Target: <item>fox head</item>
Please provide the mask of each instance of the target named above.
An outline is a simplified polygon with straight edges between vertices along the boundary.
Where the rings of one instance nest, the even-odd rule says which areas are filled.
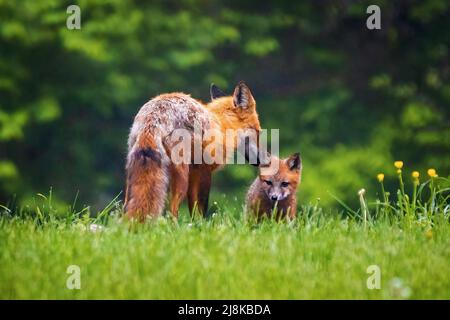
[[[236,86],[232,95],[228,96],[214,84],[211,84],[210,92],[211,96],[211,101],[207,106],[210,111],[214,113],[221,124],[222,131],[229,130],[233,132],[233,150],[241,144],[244,146],[246,160],[255,165],[259,165],[260,162],[258,148],[259,150],[259,135],[261,131],[261,127],[256,109],[256,102],[248,86],[241,80]],[[254,162],[250,160],[255,159]]]
[[[285,159],[279,159],[275,156],[271,156],[270,161],[270,166],[261,166],[259,176],[261,187],[268,199],[274,202],[283,200],[291,195],[295,195],[298,186],[301,180],[302,163],[299,153],[296,153]]]

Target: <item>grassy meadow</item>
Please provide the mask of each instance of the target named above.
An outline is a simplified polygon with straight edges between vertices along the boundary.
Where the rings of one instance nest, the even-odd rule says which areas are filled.
[[[0,299],[450,299],[450,264],[449,179],[437,177],[435,172],[429,171],[431,178],[420,184],[418,175],[414,174],[411,194],[405,193],[401,168],[397,168],[401,186],[394,196],[380,190],[379,199],[375,203],[367,202],[364,190],[359,192],[361,207],[357,209],[348,208],[343,202],[343,211],[328,210],[317,204],[301,206],[296,220],[279,222],[268,219],[258,223],[243,215],[241,205],[218,201],[212,205],[215,212],[207,219],[196,217],[192,220],[184,209],[178,222],[166,216],[141,225],[123,220],[121,204],[115,200],[102,211],[94,216],[87,207],[77,212],[73,206],[62,212],[53,209],[51,196],[38,195],[35,207],[17,209],[2,207],[0,222]],[[79,266],[81,289],[67,289],[66,283],[71,274],[66,272],[70,265]],[[379,266],[381,273],[381,289],[368,289],[367,280],[373,273],[367,269],[373,265]],[[384,176],[378,175],[381,190]]]

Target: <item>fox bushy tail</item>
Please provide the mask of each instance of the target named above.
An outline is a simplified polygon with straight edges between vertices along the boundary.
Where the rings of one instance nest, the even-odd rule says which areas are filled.
[[[127,177],[127,182],[125,198],[125,210],[129,218],[135,218],[142,222],[146,216],[156,217],[161,215],[164,208],[165,199],[168,185],[168,179],[167,166],[165,163],[163,155],[164,149],[159,147],[152,137],[146,136],[140,136],[129,150],[126,167]]]

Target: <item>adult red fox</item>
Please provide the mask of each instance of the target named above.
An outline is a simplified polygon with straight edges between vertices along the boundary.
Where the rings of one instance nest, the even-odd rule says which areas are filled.
[[[191,215],[196,208],[204,215],[207,211],[212,172],[219,168],[224,163],[176,163],[171,158],[174,147],[169,138],[175,130],[182,129],[194,137],[195,130],[200,130],[203,135],[206,131],[218,132],[224,134],[230,131],[234,132],[238,129],[252,129],[258,134],[261,130],[256,107],[256,103],[248,86],[242,81],[236,86],[232,96],[226,96],[219,88],[212,84],[210,92],[212,101],[206,105],[184,93],[172,93],[159,95],[142,106],[135,118],[128,138],[128,152],[126,168],[127,174],[125,201],[125,210],[129,218],[135,218],[142,221],[148,216],[156,217],[162,214],[167,194],[170,190],[170,210],[174,216],[178,216],[179,205],[187,195],[189,208]],[[234,152],[238,145],[237,136],[232,136],[232,148]],[[250,146],[246,146],[247,153],[250,149],[258,151],[257,142]],[[201,141],[201,150],[207,147],[209,141]]]
[[[260,219],[263,215],[270,217],[275,208],[278,213],[280,218],[287,216],[291,219],[296,218],[297,202],[296,194],[297,188],[301,181],[302,163],[299,153],[295,153],[288,158],[279,160],[276,156],[271,156],[270,162],[270,166],[261,166],[259,174],[249,189],[246,200],[246,209],[248,213],[252,214]]]

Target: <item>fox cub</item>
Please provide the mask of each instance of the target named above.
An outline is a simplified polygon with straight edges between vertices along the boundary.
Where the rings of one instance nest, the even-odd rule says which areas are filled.
[[[251,129],[259,133],[261,129],[256,108],[256,103],[249,88],[244,82],[240,82],[235,88],[233,94],[228,96],[215,86],[211,84],[211,103],[205,104],[183,93],[172,93],[159,95],[146,103],[139,111],[135,117],[128,139],[127,176],[125,198],[125,210],[129,218],[135,218],[142,221],[148,216],[156,217],[161,215],[164,209],[166,196],[169,192],[170,210],[174,216],[178,217],[179,205],[186,196],[191,214],[196,208],[204,215],[207,211],[212,172],[220,168],[222,164],[190,161],[189,163],[175,163],[171,158],[171,154],[175,147],[168,142],[173,132],[180,129],[195,137],[194,131],[199,130],[202,134],[209,131],[219,131],[224,137],[227,130]],[[201,147],[203,151],[207,146],[207,141],[203,141]],[[257,150],[258,145],[251,145],[248,149]],[[232,148],[237,149],[237,141]]]
[[[296,194],[297,188],[301,181],[302,164],[300,154],[296,153],[285,159],[280,159],[271,155],[269,166],[260,166],[259,171],[259,175],[251,185],[247,194],[246,203],[246,211],[259,219],[265,216],[270,217],[273,212],[277,212],[277,218],[283,218],[287,216],[291,219],[296,218],[297,200]]]

